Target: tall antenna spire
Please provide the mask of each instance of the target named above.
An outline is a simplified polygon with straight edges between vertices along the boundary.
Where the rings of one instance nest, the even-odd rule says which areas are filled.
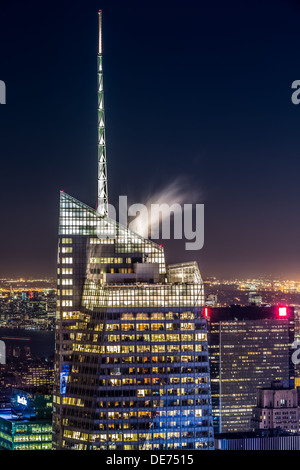
[[[98,58],[98,203],[97,212],[102,216],[108,216],[108,201],[107,178],[106,150],[105,133],[104,107],[103,88],[102,54],[102,12],[100,9],[98,13],[99,21]]]

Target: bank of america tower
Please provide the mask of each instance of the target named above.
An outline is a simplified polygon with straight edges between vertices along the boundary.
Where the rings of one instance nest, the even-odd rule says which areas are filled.
[[[64,192],[60,193],[59,239],[58,248],[58,298],[55,355],[55,376],[53,412],[53,449],[96,450],[120,450],[213,449],[213,434],[206,319],[204,313],[204,294],[202,278],[196,263],[182,263],[166,266],[163,247],[135,233],[108,215],[108,198],[102,64],[102,12],[99,11],[98,90],[98,198],[97,209],[93,209]]]

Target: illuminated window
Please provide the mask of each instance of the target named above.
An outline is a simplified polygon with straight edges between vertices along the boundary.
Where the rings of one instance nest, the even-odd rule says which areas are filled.
[[[62,244],[72,244],[72,238],[62,238]]]
[[[65,275],[73,274],[73,268],[62,268],[62,274]]]

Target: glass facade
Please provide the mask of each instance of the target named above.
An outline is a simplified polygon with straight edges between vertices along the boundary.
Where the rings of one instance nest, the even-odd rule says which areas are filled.
[[[64,193],[61,193],[58,259],[58,296],[54,406],[53,415],[54,449],[104,449],[136,450],[169,449],[213,449],[213,435],[206,319],[202,313],[204,302],[203,282],[196,262],[166,267],[163,247],[141,237],[107,217],[101,217],[97,212]]]
[[[52,450],[52,427],[51,422],[46,423],[42,422],[37,422],[31,423],[27,421],[14,420],[4,414],[0,414],[0,450]]]

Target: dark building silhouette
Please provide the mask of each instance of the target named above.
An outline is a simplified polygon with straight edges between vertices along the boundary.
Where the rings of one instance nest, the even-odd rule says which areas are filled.
[[[233,307],[206,308],[208,324],[208,334],[214,426],[215,433],[246,431],[251,431],[252,408],[256,405],[256,396],[257,388],[269,386],[272,381],[281,380],[285,386],[294,386],[294,365],[292,361],[292,344],[294,340],[294,308],[287,307],[231,306]]]

